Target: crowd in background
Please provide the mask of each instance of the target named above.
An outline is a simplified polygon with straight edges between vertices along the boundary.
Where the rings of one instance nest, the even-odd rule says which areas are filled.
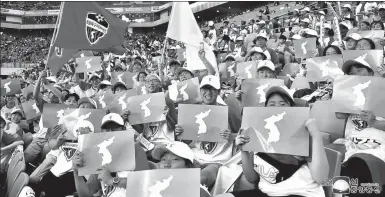
[[[102,123],[102,127],[108,131],[116,131],[124,128],[140,134],[156,147],[166,145],[169,141],[179,148],[187,150],[188,154],[177,154],[175,150],[169,147],[160,156],[142,147],[134,148],[147,151],[147,157],[156,169],[197,167],[201,169],[201,184],[206,186],[205,190],[210,190],[214,187],[219,168],[233,156],[231,147],[239,148],[248,143],[251,138],[241,133],[240,126],[243,111],[232,110],[231,101],[242,105],[243,92],[240,82],[236,79],[222,80],[223,72],[209,62],[204,51],[200,50],[198,56],[207,69],[203,71],[193,71],[185,67],[186,60],[180,57],[179,50],[185,49],[184,44],[169,38],[163,52],[166,32],[153,32],[147,33],[127,33],[123,44],[126,50],[123,56],[109,53],[93,52],[94,56],[102,56],[102,71],[80,75],[73,72],[77,66],[73,58],[55,75],[49,76],[45,68],[52,32],[34,32],[16,35],[8,32],[2,32],[1,41],[1,62],[31,62],[39,64],[7,77],[20,79],[23,87],[34,86],[34,90],[27,95],[3,96],[1,101],[2,131],[9,132],[14,141],[6,148],[24,145],[24,155],[26,162],[32,164],[28,167],[30,178],[29,185],[35,192],[38,197],[42,191],[48,197],[62,197],[76,193],[80,197],[93,195],[102,190],[110,194],[126,196],[126,181],[130,178],[111,173],[104,169],[97,175],[84,179],[77,171],[83,164],[82,155],[77,153],[72,160],[61,163],[62,146],[65,140],[61,132],[65,132],[63,127],[43,128],[43,121],[40,116],[32,120],[23,120],[22,103],[29,101],[35,101],[41,112],[45,104],[63,104],[75,107],[97,109],[96,100],[110,90],[117,96],[129,89],[126,85],[118,82],[112,84],[111,72],[129,71],[136,74],[134,88],[144,87],[146,93],[169,92],[169,86],[196,77],[200,83],[200,94],[203,98],[202,102],[195,104],[229,106],[229,129],[220,133],[226,142],[213,145],[207,142],[193,142],[187,147],[186,142],[178,139],[184,130],[177,122],[178,102],[166,98],[167,109],[167,120],[138,127],[128,124],[129,111],[123,110],[119,113],[110,113],[115,117],[107,124]],[[228,15],[218,16],[213,20],[203,21],[199,24],[201,28],[204,40],[217,57],[217,64],[232,64],[246,62],[256,62],[256,79],[286,79],[288,88],[297,78],[306,77],[306,65],[304,59],[296,58],[293,41],[308,38],[317,38],[316,50],[311,52],[314,57],[322,57],[342,54],[343,50],[383,50],[385,46],[384,36],[378,40],[359,36],[360,31],[384,30],[385,16],[385,4],[381,2],[372,2],[355,5],[344,3],[339,7],[333,2],[335,10],[342,9],[338,23],[339,33],[334,25],[326,21],[334,16],[332,10],[323,3],[311,3],[310,7],[305,5],[300,9],[290,9],[288,4],[274,2],[262,7],[252,8]],[[224,197],[253,196],[288,196],[325,197],[322,183],[329,173],[329,166],[321,134],[312,118],[305,125],[312,141],[309,158],[258,153],[254,154],[241,150],[243,174],[240,183],[231,194],[219,195]],[[374,182],[375,177],[367,175],[376,173],[367,160],[354,157],[357,152],[366,151],[382,170],[385,165],[385,117],[375,117],[371,111],[363,111],[359,115],[340,116],[346,120],[346,135],[330,144],[330,148],[334,148],[343,155],[341,175],[359,178],[362,181]],[[309,88],[298,89],[293,95],[286,87],[276,87],[266,94],[264,107],[290,107],[296,105],[295,99],[302,99],[306,107],[319,101],[329,101],[333,95],[333,81],[309,83]],[[344,75],[385,78],[385,64],[374,67],[356,61],[354,65],[342,65]],[[271,182],[254,170],[254,155],[257,155],[282,172],[275,182]],[[259,9],[259,14],[247,20],[236,22],[230,22],[235,16],[242,15]],[[288,14],[279,18],[271,17],[276,11],[269,8],[274,4],[287,10]],[[290,64],[300,65],[298,71],[288,76],[278,75]],[[155,64],[154,57],[161,56],[164,51],[167,62]],[[355,6],[362,6],[362,18],[357,20]],[[2,174],[6,168],[3,157],[9,159],[11,154],[2,154]],[[365,135],[365,143],[358,134],[367,131],[373,135]],[[62,188],[51,188],[50,184],[67,186]],[[347,148],[344,152],[334,146],[338,145]],[[322,15],[326,19],[321,28],[320,19]],[[112,176],[119,177],[121,182],[116,183]],[[210,196],[207,192],[201,192],[201,197]],[[58,172],[59,164],[65,167]],[[214,25],[219,23],[223,24],[219,28]],[[211,147],[213,152],[208,152],[207,147]],[[194,158],[189,158],[190,151]],[[99,185],[100,181],[107,185]],[[350,133],[358,135],[351,137]],[[373,194],[379,196],[384,194]]]

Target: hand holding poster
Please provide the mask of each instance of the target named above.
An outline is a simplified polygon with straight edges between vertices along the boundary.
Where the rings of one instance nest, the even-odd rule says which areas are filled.
[[[269,87],[274,86],[282,86],[284,85],[284,81],[280,79],[247,79],[242,82],[241,88],[243,93],[242,98],[242,104],[244,107],[259,106],[264,106],[265,104],[266,97],[266,93]]]
[[[294,40],[293,42],[294,46],[295,56],[297,58],[310,58],[315,57],[316,51],[317,53],[316,42],[316,38],[305,38],[307,39]]]
[[[182,192],[184,197],[196,197],[200,196],[200,168],[192,168],[190,169],[164,169],[150,170],[131,172],[128,174],[127,185],[127,193],[127,197],[159,197],[176,196],[181,196]]]
[[[135,158],[134,135],[131,131],[116,131],[115,132],[111,132],[93,133],[81,135],[79,137],[79,150],[83,155],[85,165],[79,169],[79,176],[89,175],[92,174],[96,174],[98,169],[102,167],[106,167],[110,172],[116,172],[134,170],[136,166],[135,165]]]
[[[256,61],[250,61],[246,62],[238,63],[236,69],[237,69],[236,71],[241,79],[246,79],[257,78],[257,66]]]
[[[144,95],[140,95],[132,97],[130,101],[128,106],[128,110],[130,111],[129,119],[129,123],[132,125],[147,123],[152,122],[156,122],[165,120],[165,111],[164,111],[166,106],[164,93],[162,92],[160,93],[148,94]]]
[[[225,142],[227,141],[220,136],[220,132],[228,128],[228,106],[195,105],[181,104],[178,108],[178,124],[181,125],[184,131],[179,137],[180,139],[191,140],[195,140],[211,142]]]
[[[310,58],[306,60],[306,65],[307,71],[306,78],[311,82],[323,81],[327,79],[334,79],[335,76],[344,75],[344,73],[339,66],[344,64],[343,63],[342,55],[334,55],[332,56],[318,57],[314,58]]]
[[[186,104],[194,104],[201,100],[200,97],[199,82],[198,78],[193,78],[185,81],[179,82],[178,82],[169,86],[169,96],[171,100],[175,102],[180,101]]]
[[[76,58],[76,62],[78,66],[76,68],[76,73],[86,73],[91,72],[98,71],[102,70],[101,64],[102,66],[102,61],[100,56],[93,56],[91,57],[84,57]]]
[[[1,95],[13,95],[21,93],[21,84],[19,79],[7,79],[5,80],[1,80]]]
[[[275,107],[271,108],[265,107],[245,107],[243,112],[242,127],[244,130],[242,134],[250,137],[250,142],[242,146],[242,151],[249,151],[269,153],[285,154],[303,156],[309,156],[309,133],[305,127],[305,123],[309,118],[309,108],[301,107]]]
[[[383,102],[385,99],[385,94],[383,94],[385,91],[385,79],[378,77],[351,76],[350,76],[340,76],[335,79],[333,86],[333,94],[332,101],[347,108],[340,112],[347,113],[351,113],[360,114],[360,110],[366,110],[372,112],[376,116],[385,117],[385,106]]]
[[[35,100],[32,100],[22,103],[23,110],[25,114],[27,120],[35,119],[37,117],[41,115],[41,113],[37,105]]]
[[[134,73],[128,72],[112,72],[111,75],[111,83],[112,85],[118,82],[125,84],[125,86],[129,89],[133,88],[134,85],[136,81],[136,76],[138,76]]]

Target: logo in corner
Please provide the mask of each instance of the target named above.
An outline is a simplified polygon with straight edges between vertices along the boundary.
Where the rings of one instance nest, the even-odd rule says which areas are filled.
[[[107,34],[109,28],[109,24],[106,20],[104,16],[93,12],[89,12],[87,13],[86,22],[86,32],[87,38],[90,44],[93,45],[97,43],[97,42]]]
[[[343,176],[338,176],[333,178],[333,194],[349,194],[350,192],[350,181],[349,177]]]

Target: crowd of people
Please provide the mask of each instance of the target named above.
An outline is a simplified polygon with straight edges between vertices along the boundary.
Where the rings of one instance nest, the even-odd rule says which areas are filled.
[[[352,193],[348,196],[385,196],[385,177],[376,178],[374,174],[384,175],[385,163],[385,117],[375,115],[373,111],[363,110],[357,114],[336,113],[336,118],[347,120],[341,138],[327,144],[314,118],[309,118],[302,124],[310,135],[309,156],[303,156],[265,152],[248,152],[244,148],[258,142],[242,128],[246,90],[242,90],[244,79],[234,67],[235,76],[228,77],[232,65],[236,67],[245,62],[254,63],[255,71],[251,74],[254,79],[274,80],[283,79],[284,86],[270,85],[261,99],[261,107],[271,108],[310,107],[316,103],[333,99],[333,78],[315,82],[308,82],[306,59],[296,57],[302,48],[296,49],[293,43],[309,38],[316,38],[316,45],[307,59],[342,55],[346,51],[382,51],[382,55],[373,58],[381,61],[381,65],[371,65],[357,57],[338,65],[340,73],[349,77],[368,77],[373,80],[385,77],[384,51],[385,43],[384,34],[378,37],[363,36],[362,32],[368,31],[384,33],[385,6],[383,2],[362,2],[356,5],[341,3],[341,7],[334,4],[335,10],[341,9],[341,15],[334,16],[332,9],[324,4],[318,4],[291,11],[282,18],[270,18],[265,6],[262,10],[263,14],[239,23],[231,23],[224,17],[223,26],[217,29],[214,21],[207,21],[208,30],[202,30],[204,41],[216,56],[216,64],[209,61],[208,52],[201,48],[196,55],[207,69],[193,70],[183,55],[184,43],[165,38],[166,32],[157,32],[138,34],[126,33],[125,40],[126,51],[122,56],[109,53],[93,52],[92,56],[102,56],[101,71],[86,73],[75,73],[79,66],[73,58],[55,75],[51,75],[44,62],[49,50],[50,36],[38,34],[23,37],[2,33],[2,43],[1,62],[27,61],[39,63],[36,67],[26,68],[22,73],[9,75],[8,79],[20,79],[22,93],[13,95],[1,95],[1,188],[5,187],[8,166],[15,152],[22,152],[27,165],[26,172],[29,176],[28,186],[24,188],[32,196],[61,197],[72,195],[81,197],[100,196],[126,196],[127,191],[134,190],[127,185],[132,177],[127,175],[128,171],[112,172],[105,168],[98,169],[97,173],[89,176],[81,176],[78,170],[86,165],[84,153],[76,149],[68,152],[70,143],[78,146],[78,139],[68,139],[67,133],[83,134],[93,132],[88,128],[77,126],[84,123],[81,119],[74,122],[58,124],[49,128],[44,127],[43,115],[49,107],[62,105],[83,110],[105,110],[99,99],[112,95],[117,98],[133,90],[146,94],[164,93],[166,106],[162,106],[165,120],[140,124],[130,124],[134,115],[128,108],[115,111],[107,110],[100,123],[93,127],[100,127],[102,132],[129,131],[135,134],[135,161],[145,156],[145,162],[136,166],[135,171],[146,170],[200,168],[201,197],[212,196],[224,197],[273,196],[287,196],[320,197],[329,196],[322,187],[332,168],[325,151],[325,146],[342,154],[340,175],[358,179],[359,183],[379,184],[378,190],[368,193]],[[179,120],[180,106],[187,103],[182,99],[170,99],[171,87],[195,78],[199,81],[198,94],[200,99],[190,105],[226,106],[228,110],[228,127],[221,130],[219,134],[221,140],[216,142],[183,140],[188,128],[184,127]],[[234,165],[240,165],[243,171],[230,191],[215,193],[221,176],[232,177],[222,169],[228,162],[234,160]],[[33,101],[41,113],[33,119],[27,119],[23,103]],[[129,72],[133,74],[133,84],[128,86],[125,82],[113,79],[114,72]],[[305,80],[304,86],[293,87],[297,79]],[[363,7],[358,18],[355,13],[355,7]],[[338,24],[327,20],[334,17],[338,19]],[[365,153],[366,157],[358,157],[359,153]],[[287,69],[295,64],[297,69]],[[263,169],[270,169],[268,175]],[[345,190],[337,186],[336,190]]]

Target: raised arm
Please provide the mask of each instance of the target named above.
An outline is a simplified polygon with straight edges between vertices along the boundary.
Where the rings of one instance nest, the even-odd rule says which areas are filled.
[[[200,58],[204,64],[208,72],[208,75],[215,75],[216,73],[216,72],[213,66],[212,65],[207,59],[205,55],[205,53],[204,49],[201,49],[198,54]]]
[[[42,112],[43,109],[43,100],[42,96],[40,92],[41,82],[43,79],[44,81],[47,75],[46,71],[44,70],[40,75],[37,81],[36,85],[34,89],[33,95],[35,99],[37,105]]]

